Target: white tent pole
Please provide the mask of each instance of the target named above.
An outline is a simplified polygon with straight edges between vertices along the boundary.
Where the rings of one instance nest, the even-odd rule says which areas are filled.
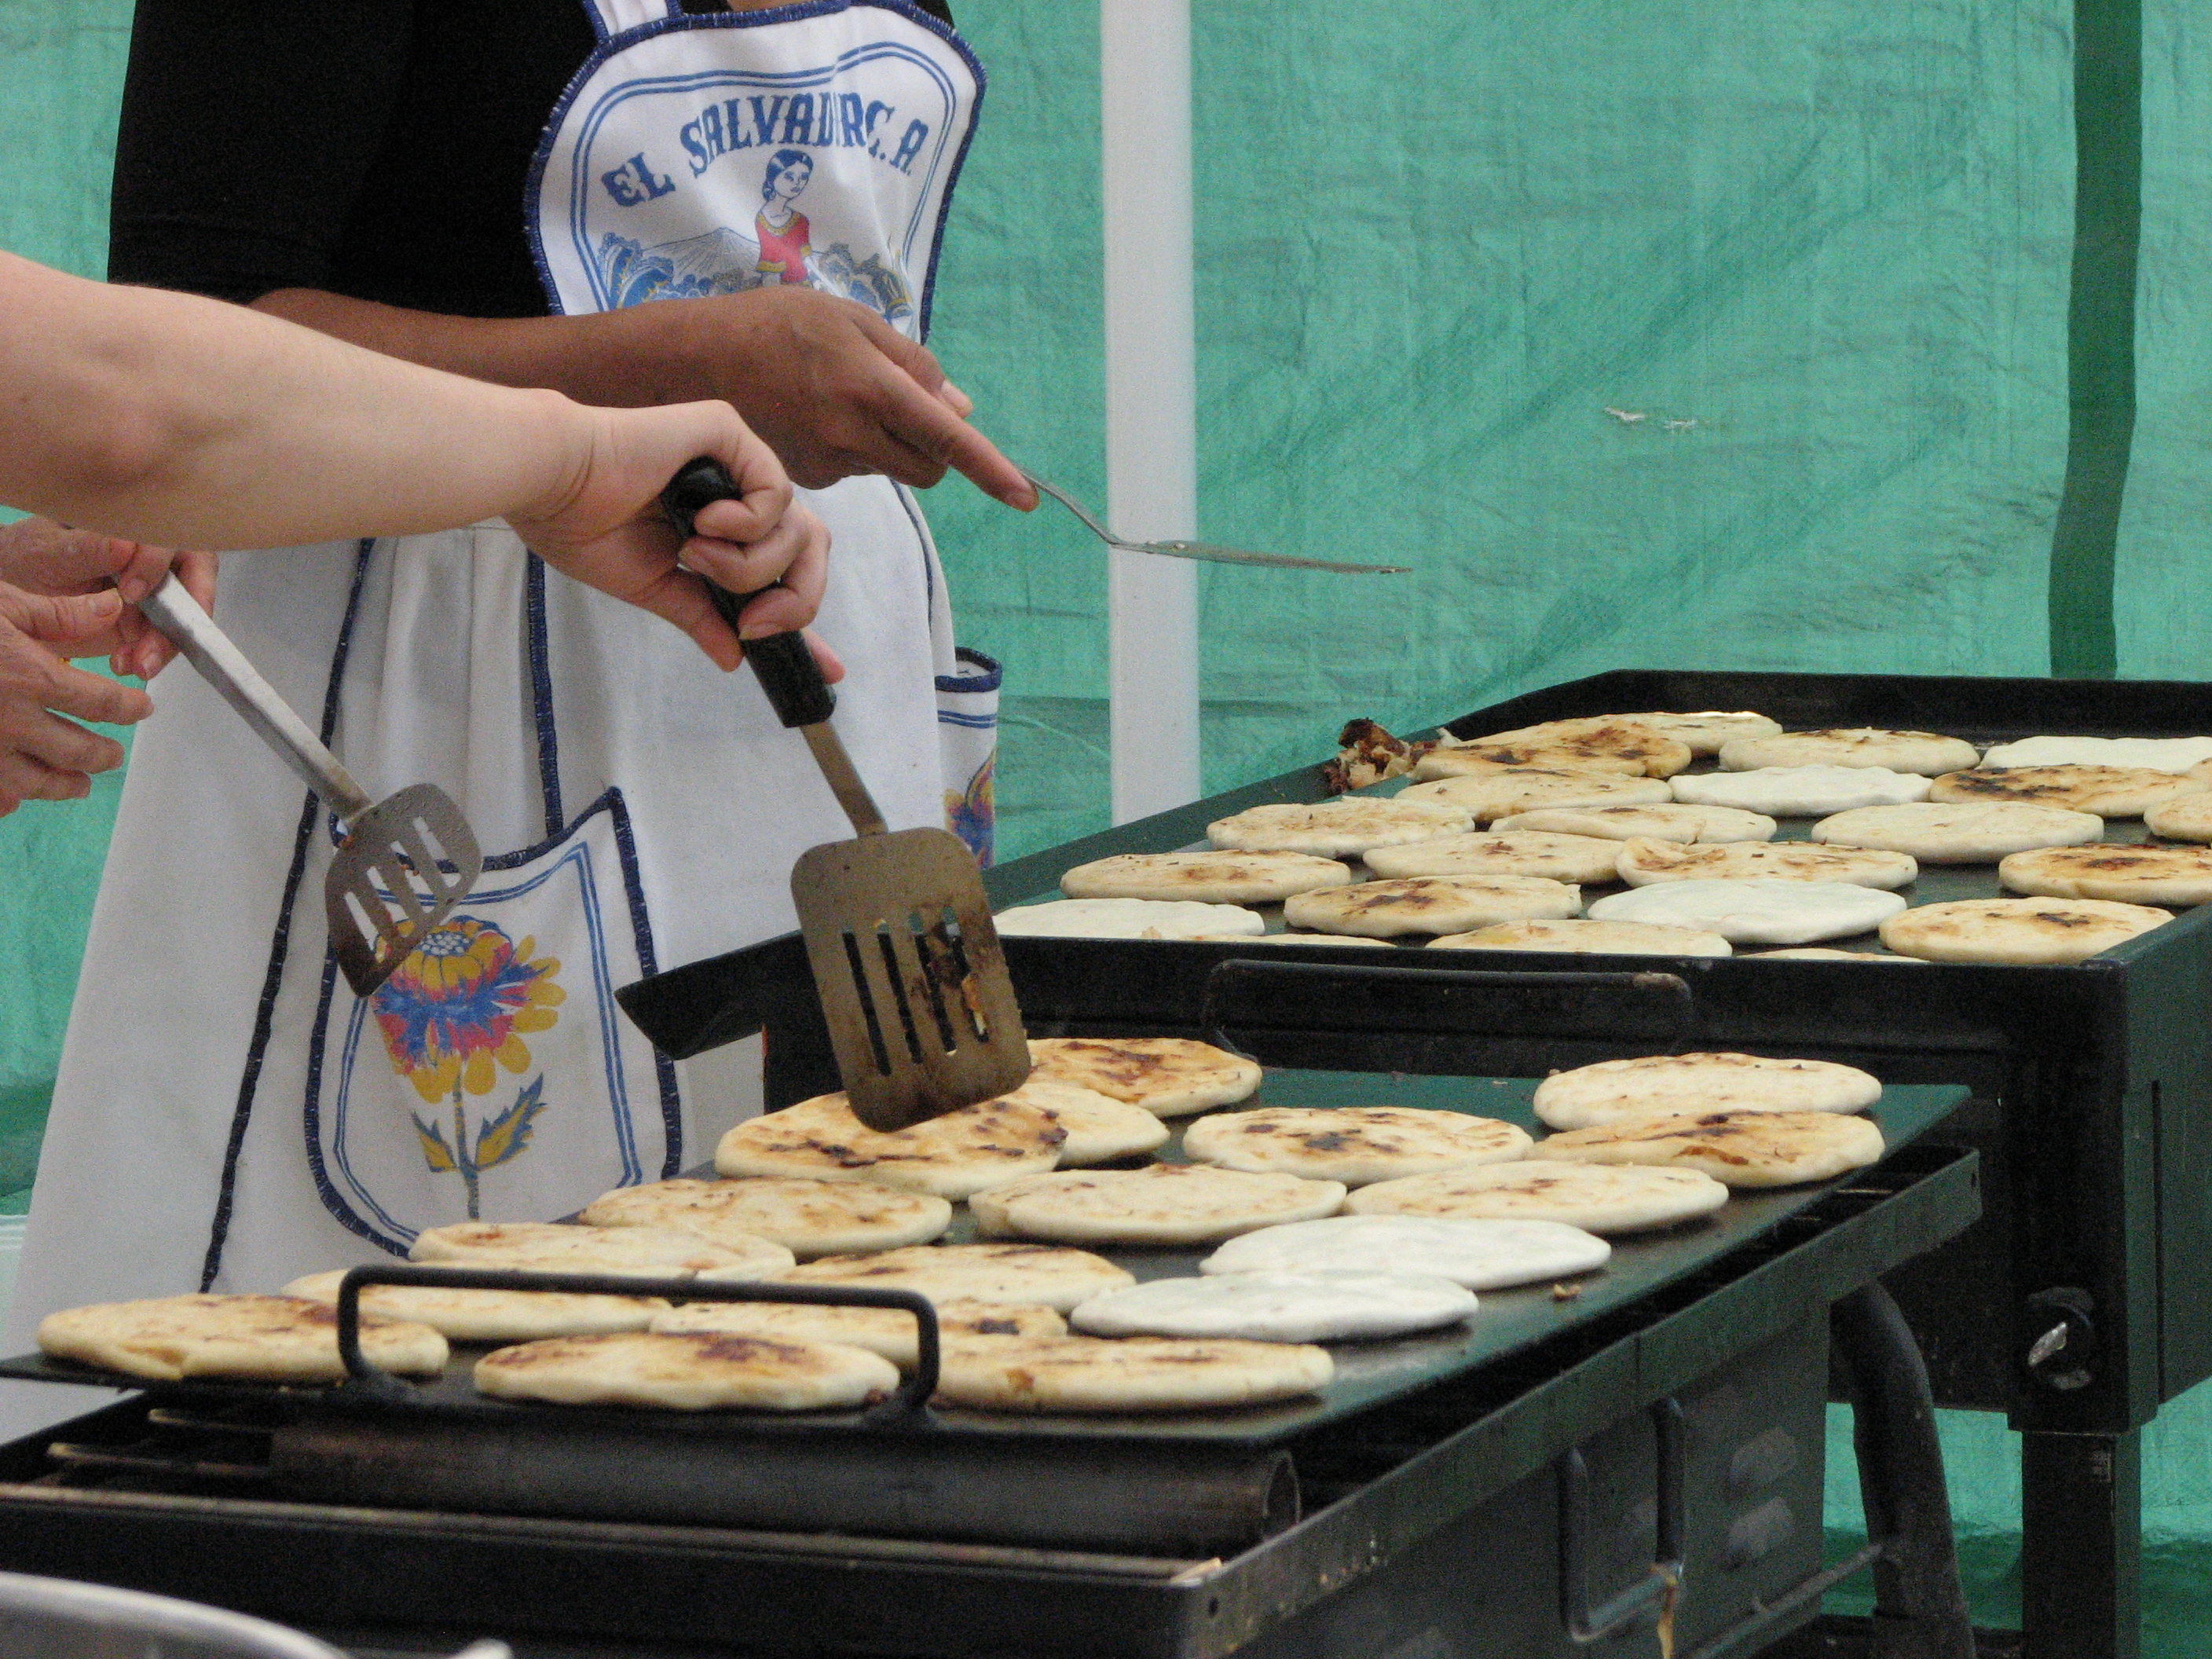
[[[1193,538],[1196,534],[1189,23],[1189,0],[1101,0],[1107,515],[1115,532],[1135,539]],[[1112,818],[1118,823],[1188,802],[1200,794],[1196,568],[1184,561],[1110,550],[1109,584]]]

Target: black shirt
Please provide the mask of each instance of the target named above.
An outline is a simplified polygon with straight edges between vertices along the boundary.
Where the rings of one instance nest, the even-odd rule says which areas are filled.
[[[472,317],[534,317],[548,311],[525,238],[525,195],[528,168],[549,114],[596,44],[580,0],[138,0],[116,155],[108,277],[246,301],[279,288],[306,287],[410,308]],[[715,0],[686,0],[685,10],[719,11]],[[920,0],[921,9],[950,21],[941,3]]]

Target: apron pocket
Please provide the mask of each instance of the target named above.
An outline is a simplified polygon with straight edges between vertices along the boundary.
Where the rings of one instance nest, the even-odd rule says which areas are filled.
[[[984,868],[993,864],[995,829],[994,775],[1002,669],[1000,662],[963,646],[955,648],[956,673],[936,677],[939,748],[945,784],[946,826],[967,844]]]
[[[572,1212],[612,1187],[675,1176],[683,1156],[675,1069],[617,1012],[614,989],[653,970],[653,950],[627,809],[619,790],[611,789],[558,836],[534,848],[488,858],[479,885],[374,995],[357,1000],[326,957],[307,1066],[304,1119],[308,1157],[320,1200],[343,1225],[399,1255],[424,1228],[468,1218],[545,1220]]]

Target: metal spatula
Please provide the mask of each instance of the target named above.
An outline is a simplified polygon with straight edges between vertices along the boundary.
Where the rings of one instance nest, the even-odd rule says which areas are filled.
[[[325,877],[324,896],[329,933],[339,966],[357,997],[368,997],[472,888],[483,868],[478,842],[458,805],[446,792],[429,785],[412,785],[376,803],[265,680],[172,574],[138,608],[305,783],[332,809],[349,831]]]
[[[836,702],[802,634],[788,633],[746,642],[744,651],[781,724],[799,730],[858,838],[813,847],[794,866],[791,885],[814,981],[853,1111],[872,1127],[889,1132],[1011,1091],[1030,1072],[1026,1038],[975,856],[954,835],[934,828],[890,832],[830,722]],[[681,471],[661,497],[669,519],[689,538],[698,511],[741,493],[721,464],[702,458]],[[733,628],[750,596],[713,589],[715,605]]]
[[[1136,541],[1119,536],[1065,489],[1023,468],[1023,475],[1040,492],[1064,507],[1107,545],[1127,551],[1203,562],[1221,562],[1267,568],[1311,570],[1343,574],[1411,574],[1412,567],[1347,562],[1259,552],[1211,544],[1182,540]]]

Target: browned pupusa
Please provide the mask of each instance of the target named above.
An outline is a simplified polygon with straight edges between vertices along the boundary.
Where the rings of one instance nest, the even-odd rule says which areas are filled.
[[[1063,1313],[1090,1296],[1133,1282],[1128,1271],[1091,1252],[1046,1244],[1007,1242],[916,1247],[871,1255],[828,1257],[789,1269],[777,1277],[785,1281],[808,1284],[837,1284],[910,1291],[937,1302],[971,1302],[1046,1306]]]
[[[938,1398],[948,1403],[991,1409],[1037,1413],[1196,1410],[1249,1405],[1301,1395],[1326,1386],[1334,1377],[1333,1359],[1317,1346],[1219,1339],[1192,1340],[1067,1336],[1011,1340],[988,1345],[963,1346],[947,1352],[940,1376]]]
[[[485,1395],[559,1402],[696,1410],[732,1407],[790,1411],[856,1407],[885,1399],[898,1386],[897,1369],[879,1355],[850,1345],[778,1341],[720,1333],[643,1333],[558,1338],[497,1349],[477,1362],[473,1373],[474,1387]]]
[[[1412,933],[1449,934],[1508,921],[1572,916],[1583,908],[1577,888],[1540,876],[1469,875],[1391,878],[1301,894],[1285,902],[1283,916],[1290,927],[1358,937],[1387,938]]]
[[[1538,1148],[1547,1160],[1695,1169],[1733,1188],[1793,1185],[1822,1180],[1880,1161],[1886,1147],[1880,1128],[1868,1118],[1829,1112],[1740,1111],[1660,1115],[1628,1119],[1551,1135]]]
[[[82,1306],[58,1311],[41,1321],[36,1337],[43,1352],[138,1376],[165,1380],[196,1376],[248,1378],[270,1382],[330,1381],[345,1376],[336,1341],[336,1310],[325,1304],[289,1296],[199,1294]],[[363,1352],[385,1370],[412,1374],[436,1373],[447,1363],[447,1346],[441,1334],[421,1323],[364,1317],[361,1331]]]
[[[2099,900],[2022,897],[1959,901],[1911,908],[1881,924],[1881,940],[1891,951],[1933,961],[2051,965],[2077,963],[2173,919],[2170,912],[2158,908]]]
[[[2159,804],[2203,789],[2203,784],[2185,775],[2149,769],[2079,765],[1969,769],[1937,776],[1931,784],[1929,798],[1933,802],[2017,801],[2045,805],[2093,814],[2107,819],[2139,817]]]
[[[1070,1082],[1167,1117],[1182,1115],[1249,1098],[1261,1082],[1261,1068],[1252,1061],[1199,1040],[1171,1037],[1042,1037],[1030,1040],[1030,1055],[1036,1075]]]
[[[1190,1126],[1183,1146],[1191,1159],[1235,1170],[1278,1172],[1358,1186],[1402,1176],[1513,1159],[1526,1155],[1532,1139],[1526,1131],[1510,1122],[1446,1110],[1378,1106],[1344,1108],[1268,1108],[1208,1115]]]
[[[2212,847],[2090,844],[2023,851],[2006,856],[1998,866],[1999,880],[2008,890],[2023,895],[2112,901],[2162,906],[2191,907],[2212,901]]]
[[[957,1200],[994,1184],[1053,1168],[1067,1133],[1043,1105],[1033,1103],[1017,1091],[933,1118],[908,1129],[888,1133],[872,1130],[854,1115],[842,1093],[818,1097],[739,1124],[724,1135],[716,1152],[716,1170],[725,1176],[795,1176],[829,1180],[870,1180]]]

